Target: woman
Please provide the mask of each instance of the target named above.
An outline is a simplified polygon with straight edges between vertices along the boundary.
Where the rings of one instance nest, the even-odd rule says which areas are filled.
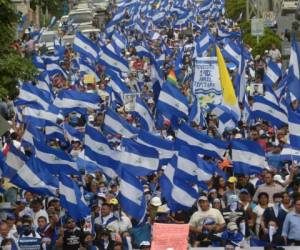
[[[254,215],[255,219],[255,230],[257,235],[260,236],[260,232],[262,219],[263,215],[264,212],[267,207],[271,207],[272,206],[269,202],[269,195],[265,192],[261,192],[258,196],[258,204],[253,210]]]

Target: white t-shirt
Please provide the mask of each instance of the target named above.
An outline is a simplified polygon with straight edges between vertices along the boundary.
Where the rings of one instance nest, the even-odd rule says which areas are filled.
[[[220,211],[216,209],[212,208],[208,208],[210,209],[206,211],[198,211],[193,214],[189,222],[189,225],[195,227],[200,227],[204,225],[209,222],[213,225],[212,221],[213,222],[217,224],[225,224],[225,221]]]
[[[36,228],[38,227],[38,219],[40,216],[44,216],[46,219],[48,224],[48,220],[49,221],[47,212],[43,209],[40,209],[39,211],[35,213],[36,212],[32,211],[33,223]]]

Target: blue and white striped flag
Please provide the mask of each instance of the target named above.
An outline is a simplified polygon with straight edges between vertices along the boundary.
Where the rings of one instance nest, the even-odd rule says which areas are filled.
[[[210,108],[210,112],[215,115],[216,115],[219,121],[218,127],[218,131],[221,135],[226,130],[230,130],[235,128],[237,124],[238,120],[238,118],[235,112],[228,107],[224,105],[220,104],[219,105],[209,104]]]
[[[69,140],[69,142],[76,140],[83,141],[84,135],[84,134],[79,131],[78,130],[67,123],[64,123],[63,125],[63,129],[65,137]]]
[[[193,57],[202,57],[208,54],[208,50],[212,44],[212,40],[210,35],[208,31],[205,31],[201,36],[195,39],[195,46],[194,53]]]
[[[265,96],[254,96],[254,101],[252,110],[253,118],[256,119],[260,118],[269,122],[274,126],[280,128],[288,123],[288,119],[286,114],[284,110],[277,105],[272,102],[264,97]]]
[[[22,168],[28,159],[27,158],[23,153],[11,144],[10,146],[9,144],[9,150],[6,156],[5,161],[3,166],[1,166],[2,172],[4,177],[6,177],[10,179],[16,175],[19,169],[20,170]]]
[[[228,40],[225,45],[222,51],[222,54],[224,58],[231,62],[232,62],[238,66],[239,66],[241,59],[241,50],[238,44],[235,42],[231,40]]]
[[[62,150],[53,148],[45,144],[34,139],[35,153],[36,158],[39,159],[40,163],[41,166],[46,168],[49,172],[56,175],[60,174],[73,175],[79,175],[79,173],[76,162],[71,158],[71,156],[66,153]]]
[[[209,136],[198,131],[185,124],[182,124],[178,130],[178,132],[176,138],[176,145],[178,149],[183,145],[187,145],[191,147],[193,150],[199,154],[201,154],[216,158],[220,158],[222,159],[228,146],[228,144],[227,143],[220,140],[209,137]]]
[[[40,141],[44,141],[44,134],[37,128],[33,125],[35,124],[28,123],[27,122],[26,127],[22,137],[22,144],[24,143],[29,144],[33,146],[34,146],[33,138]]]
[[[248,175],[253,174],[260,173],[266,168],[266,164],[265,153],[264,151],[259,144],[253,141],[236,139],[237,140],[232,140],[231,144],[232,150],[232,160],[234,167],[234,173],[239,174],[244,174]]]
[[[58,187],[58,183],[57,179],[50,174],[47,170],[39,165],[37,160],[32,156],[23,166],[23,167],[18,170],[15,176],[10,179],[10,182],[23,189],[40,195],[45,195],[56,196]]]
[[[81,56],[86,57],[92,60],[92,61],[96,61],[98,57],[99,49],[95,43],[81,33],[79,32],[77,32],[73,43],[73,50],[81,55]]]
[[[117,52],[118,52],[119,55],[122,51],[123,50],[127,48],[127,44],[128,44],[126,37],[121,33],[119,31],[115,30],[112,36],[111,41],[112,39],[112,44]]]
[[[138,128],[134,127],[121,117],[114,111],[112,109],[108,108],[105,115],[103,126],[103,130],[113,134],[119,134],[125,137],[130,138],[138,134],[139,130]]]
[[[60,203],[63,208],[67,210],[67,214],[71,216],[74,220],[78,220],[83,219],[90,214],[90,209],[84,200],[84,198],[77,184],[72,180],[68,177],[63,174],[59,176],[59,185]]]
[[[68,79],[67,73],[63,70],[59,64],[52,62],[54,63],[50,63],[46,65],[46,69],[48,73],[50,78],[52,78],[58,75],[62,76],[66,79]]]
[[[36,105],[30,104],[32,105],[28,105],[22,110],[23,120],[26,123],[30,123],[38,127],[44,127],[45,125],[45,121],[49,121],[55,123],[56,123],[58,114],[58,110],[57,112],[53,110],[47,109],[49,110],[44,110],[43,108],[38,105]]]
[[[157,105],[157,109],[161,111],[164,115],[170,119],[174,116],[180,118],[187,118],[188,116],[188,102],[187,97],[182,94],[179,89],[168,82],[164,82],[158,98]]]
[[[118,176],[117,171],[119,165],[119,161],[115,159],[118,152],[111,149],[105,137],[98,131],[94,128],[89,125],[86,125],[85,136],[85,156],[87,156],[90,161],[98,165],[100,170],[107,176],[110,178],[115,178]]]
[[[276,83],[281,76],[282,76],[282,72],[281,69],[278,64],[270,60],[268,64],[267,68],[265,72],[264,79],[263,83],[267,85],[271,86]]]
[[[127,59],[125,59],[122,55],[118,55],[116,54],[105,46],[103,46],[101,51],[99,54],[99,63],[104,66],[120,72],[129,72],[129,65]]]
[[[294,111],[290,108],[289,107],[288,114],[288,119],[289,131],[290,145],[293,147],[291,148],[300,149],[300,114]]]
[[[295,99],[299,100],[300,98],[300,52],[299,47],[296,41],[295,37],[293,37],[292,42],[290,60],[289,64],[288,77],[288,88],[290,92],[291,96],[291,101],[294,101]]]
[[[180,178],[179,177],[177,166],[177,159],[176,155],[174,155],[164,171],[164,173],[161,177],[159,182],[161,189],[162,197],[166,200],[167,204],[171,211],[186,210],[190,209],[194,204],[197,198],[198,198],[198,194],[196,190],[189,184]]]
[[[79,60],[79,69],[81,76],[84,76],[86,74],[91,75],[95,78],[95,82],[99,82],[100,80],[99,76],[97,74],[94,66],[93,66],[85,60],[81,58]]]
[[[60,109],[66,109],[79,108],[92,109],[96,110],[99,109],[100,100],[100,96],[96,94],[92,93],[86,93],[73,90],[61,90],[58,94],[53,103],[54,105]]]
[[[29,103],[36,103],[38,104],[46,110],[49,107],[50,103],[49,97],[46,96],[41,90],[29,83],[24,83],[21,88],[20,91],[19,95],[17,99],[14,103],[17,106],[21,105],[25,105]]]
[[[120,202],[122,208],[125,212],[127,214],[131,216],[139,222],[141,222],[146,214],[146,203],[144,195],[144,190],[142,185],[135,175],[129,173],[126,169],[122,169],[121,173],[119,173],[120,183],[119,193],[118,198]]]
[[[155,148],[159,153],[160,165],[165,165],[172,157],[175,152],[176,152],[174,142],[167,140],[164,139],[158,136],[152,134],[146,131],[141,129],[136,139],[137,142],[144,145]]]
[[[47,141],[55,139],[61,140],[59,141],[63,142],[65,141],[64,133],[62,127],[59,125],[58,124],[47,121],[46,120],[44,130],[45,128],[45,134]]]
[[[155,128],[155,124],[153,120],[152,116],[147,106],[141,98],[137,96],[136,102],[135,104],[135,108],[133,112],[134,116],[135,114],[138,116],[141,127],[141,128],[146,130],[150,132],[154,130]]]
[[[130,139],[122,139],[122,150],[120,153],[120,166],[136,176],[145,176],[150,174],[157,170],[159,165],[159,155],[157,150],[153,148],[136,142]]]

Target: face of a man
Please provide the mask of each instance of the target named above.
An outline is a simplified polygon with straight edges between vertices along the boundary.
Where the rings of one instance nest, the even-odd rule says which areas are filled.
[[[300,214],[300,200],[297,200],[295,203],[295,212],[298,214]]]
[[[209,208],[209,202],[206,200],[200,200],[199,202],[201,210],[203,211],[207,211]]]

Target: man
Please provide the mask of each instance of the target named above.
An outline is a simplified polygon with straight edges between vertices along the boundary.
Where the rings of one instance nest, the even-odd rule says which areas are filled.
[[[33,229],[32,222],[31,218],[26,218],[22,220],[22,229],[19,238],[18,244],[20,249],[26,249],[39,250],[41,246],[41,238],[39,234]]]
[[[38,218],[42,216],[46,218],[46,219],[48,223],[48,216],[47,212],[43,209],[42,210],[42,205],[40,200],[36,199],[34,200],[32,200],[31,204],[32,216],[34,225],[37,229],[38,225]]]
[[[119,231],[118,220],[113,214],[111,210],[111,205],[107,203],[103,203],[101,207],[101,215],[99,216],[95,219],[95,224],[96,224],[100,225],[103,229],[105,228],[111,230],[109,231],[117,232]]]
[[[13,240],[15,245],[17,244],[17,240],[14,235],[10,233],[9,226],[7,222],[3,221],[2,221],[0,225],[0,245],[4,239],[11,239]]]
[[[239,190],[243,189],[247,189],[249,193],[251,196],[252,198],[255,192],[255,189],[253,184],[249,182],[249,176],[241,175],[238,176],[238,181],[236,186]]]
[[[272,44],[272,47],[270,51],[269,50],[269,55],[271,58],[273,62],[275,62],[279,59],[281,58],[281,54],[279,50],[280,49],[277,49],[275,44]]]
[[[284,221],[282,232],[282,237],[283,235],[286,244],[289,245],[293,245],[300,246],[300,197],[297,197],[294,202],[294,207],[295,211],[289,212],[286,217]]]
[[[229,199],[230,201],[231,196],[239,196],[239,191],[236,187],[237,182],[237,178],[233,176],[231,176],[227,181],[227,189],[224,195],[225,195],[225,200],[227,206],[228,204]]]
[[[282,202],[283,200],[283,194],[281,193],[275,193],[273,196],[274,205],[271,207],[266,208],[263,214],[262,222],[261,225],[262,229],[266,234],[268,231],[268,226],[270,221],[272,221],[276,222],[277,230],[279,234],[280,235],[281,235],[283,224],[286,216],[288,212],[284,206]]]
[[[77,227],[74,220],[72,218],[68,218],[66,222],[65,229],[61,229],[60,232],[58,239],[56,242],[56,246],[59,247],[63,246],[62,247],[62,249],[66,250],[70,250],[79,249],[80,246],[81,232],[80,228]]]
[[[216,209],[210,207],[207,196],[200,196],[199,201],[200,210],[194,213],[189,221],[190,231],[191,232],[196,244],[194,244],[196,247],[200,240],[202,246],[208,246],[212,239],[212,235],[223,231],[225,225],[225,221],[220,211]]]
[[[258,195],[263,192],[268,193],[270,200],[269,202],[271,203],[275,202],[273,200],[273,195],[276,193],[280,193],[284,191],[284,188],[280,185],[275,183],[273,179],[273,174],[270,172],[266,172],[264,175],[264,181],[265,183],[259,186],[254,195],[253,200],[255,202],[259,201],[258,200]]]

